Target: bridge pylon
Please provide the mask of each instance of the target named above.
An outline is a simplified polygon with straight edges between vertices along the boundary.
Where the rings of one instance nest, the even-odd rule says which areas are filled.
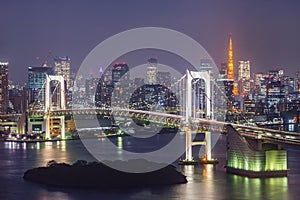
[[[193,95],[192,94],[192,81],[195,79],[201,79],[205,82],[206,105],[205,107],[206,119],[213,119],[212,104],[211,100],[212,100],[211,76],[210,70],[196,71],[192,71],[186,70],[186,86],[185,91],[186,91],[185,120],[186,126],[183,130],[185,131],[186,135],[186,151],[185,160],[180,164],[192,164],[198,162],[193,159],[192,154],[192,146],[202,144],[200,145],[205,145],[205,154],[201,161],[203,163],[213,163],[218,162],[214,159],[212,159],[211,152],[212,149],[211,144],[211,132],[206,130],[205,134],[205,138],[204,142],[194,142],[193,144],[192,137],[192,131],[198,131],[192,129],[196,129],[191,127],[193,123],[191,122],[192,112],[197,113],[196,108],[193,108],[192,102],[196,99],[192,100]]]
[[[65,109],[66,107],[65,88],[65,82],[63,76],[52,75],[48,75],[46,76],[45,101],[45,114],[44,118],[46,122],[45,131],[46,135],[46,139],[50,139],[51,135],[50,130],[50,122],[51,118],[50,113],[53,109],[52,106],[52,101],[51,90],[50,85],[51,81],[58,81],[60,84],[60,93],[59,108],[57,109]],[[64,115],[58,117],[56,118],[60,118],[61,130],[61,139],[65,139],[65,119]]]

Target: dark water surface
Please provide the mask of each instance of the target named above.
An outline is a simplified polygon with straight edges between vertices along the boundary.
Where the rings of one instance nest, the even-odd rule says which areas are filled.
[[[32,199],[45,200],[52,199],[56,200],[91,199],[114,199],[118,200],[127,199],[184,199],[246,199],[300,199],[300,147],[291,146],[287,147],[288,153],[288,166],[290,170],[288,177],[283,178],[253,179],[233,175],[229,175],[224,171],[225,159],[225,148],[217,144],[213,152],[214,157],[220,158],[220,163],[215,166],[210,165],[190,166],[177,166],[187,177],[189,183],[185,184],[162,187],[137,189],[99,190],[88,190],[50,187],[29,182],[22,180],[23,173],[28,169],[39,166],[43,166],[49,161],[54,159],[59,162],[65,162],[72,163],[79,159],[91,161],[94,159],[87,151],[80,141],[75,141],[48,142],[42,143],[24,143],[0,142],[0,200],[9,199]],[[124,145],[126,145],[126,136],[122,140]],[[144,144],[142,148],[147,148],[147,144]],[[161,139],[157,138],[158,144]],[[197,149],[192,150],[197,152]],[[221,141],[220,144],[225,143]]]

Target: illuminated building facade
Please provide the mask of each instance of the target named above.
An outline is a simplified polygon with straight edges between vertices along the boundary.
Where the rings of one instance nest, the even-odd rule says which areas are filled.
[[[121,106],[126,100],[123,95],[127,95],[129,91],[130,82],[129,69],[128,65],[124,62],[122,63],[115,63],[115,65],[113,65],[111,69],[111,73],[105,72],[103,74],[99,80],[98,81],[95,92],[95,106],[98,107],[109,107],[113,104],[115,106]],[[107,74],[111,74],[111,78],[107,78]],[[94,92],[93,90],[92,93]]]
[[[258,73],[254,75],[254,84],[256,88],[257,86],[258,90],[260,90],[261,86],[261,82],[263,78],[265,75],[262,73]]]
[[[63,76],[63,77],[66,82],[67,89],[68,91],[71,85],[70,72],[70,58],[67,56],[63,56],[65,57],[57,57],[54,59],[55,69],[55,75],[59,75]]]
[[[266,113],[269,114],[279,113],[279,104],[280,104],[284,103],[285,97],[285,93],[284,86],[281,81],[269,81],[267,85],[266,104]]]
[[[98,107],[110,107],[111,105],[111,101],[112,93],[114,90],[114,86],[109,82],[104,82],[101,78],[98,82],[95,94],[95,106]]]
[[[147,110],[151,110],[153,111],[162,109],[166,111],[171,111],[169,112],[175,111],[176,106],[178,103],[178,101],[175,94],[174,94],[166,87],[162,85],[156,84],[145,84],[140,87],[134,91],[130,98],[130,108],[135,109]]]
[[[88,78],[90,79],[86,79],[85,84],[85,96],[88,104],[94,105],[95,103],[95,96],[97,87],[99,80],[99,78]]]
[[[34,67],[30,66],[29,68],[28,66],[28,84],[29,100],[28,98],[29,104],[34,103],[36,107],[37,106],[42,106],[44,105],[45,95],[45,87],[46,75],[52,75],[53,73],[53,71],[51,67]]]
[[[120,82],[128,83],[129,79],[129,69],[128,65],[124,62],[122,63],[117,63],[113,66],[112,73],[112,80],[115,86],[116,85],[118,85],[122,83]]]
[[[0,113],[7,113],[9,100],[8,91],[8,62],[0,62]]]
[[[244,97],[250,94],[250,61],[239,61],[238,74],[238,85],[239,93]]]
[[[157,72],[157,83],[164,86],[169,87],[171,86],[171,76],[170,72]]]
[[[219,77],[223,79],[227,78],[227,70],[228,66],[227,68],[227,63],[221,63],[219,75]]]
[[[157,59],[153,58],[149,58],[148,60],[147,73],[147,83],[150,84],[157,84],[157,66],[158,62]]]
[[[297,71],[295,77],[295,87],[294,85],[295,91],[296,91],[300,93],[300,71]]]

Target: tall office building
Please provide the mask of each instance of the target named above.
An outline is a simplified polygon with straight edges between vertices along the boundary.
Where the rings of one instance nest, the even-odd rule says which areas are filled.
[[[223,79],[227,78],[227,70],[228,66],[227,68],[227,63],[221,63],[220,70],[219,68],[220,72],[219,71],[220,76],[219,74],[220,78],[225,78]]]
[[[0,113],[7,113],[9,101],[8,92],[8,62],[0,62]]]
[[[263,77],[266,75],[262,73],[258,73],[254,75],[254,82],[255,86],[259,87],[260,89],[261,85],[261,82],[263,78]]]
[[[112,80],[115,85],[117,85],[121,84],[122,80],[125,84],[127,82],[128,84],[129,78],[129,69],[128,65],[124,62],[122,63],[117,63],[113,66],[112,73]]]
[[[224,117],[224,113],[226,113],[228,109],[229,110],[233,110],[234,108],[234,103],[233,84],[233,80],[219,78],[216,80],[216,84],[214,84],[214,101],[217,102],[218,102],[214,107],[215,111],[214,116],[216,120],[225,120]]]
[[[270,114],[279,113],[280,110],[279,105],[280,104],[284,103],[285,97],[284,85],[280,82],[282,81],[276,81],[270,80],[267,85],[266,88],[267,88],[266,97],[266,101],[265,99],[266,105],[266,114]]]
[[[148,62],[147,65],[147,83],[150,84],[157,84],[157,66],[158,62],[157,59],[153,58],[150,58],[146,61]]]
[[[239,61],[238,72],[238,83],[239,93],[244,97],[250,94],[250,74],[251,76],[250,67],[250,61]]]
[[[208,70],[212,70],[213,66],[212,60],[210,59],[201,59],[200,62],[200,70],[204,70],[204,71]]]
[[[300,71],[297,71],[295,77],[294,81],[295,79],[295,87],[294,85],[295,91],[296,91],[300,93]]]
[[[157,83],[166,87],[170,87],[171,85],[171,73],[169,72],[157,72]]]
[[[34,106],[42,106],[44,105],[45,95],[45,87],[46,75],[50,75],[54,73],[53,72],[52,68],[48,67],[35,67],[31,66],[29,67],[28,68],[28,81],[29,97],[28,101],[29,104],[34,103]]]
[[[295,90],[294,85],[295,87],[295,82],[294,78],[287,76],[282,76],[280,82],[281,80],[281,82],[284,86],[285,94],[288,95],[291,93],[294,93]]]
[[[54,59],[55,69],[55,75],[59,75],[63,76],[63,77],[66,82],[67,90],[69,89],[71,85],[70,74],[70,58],[67,56],[63,56],[65,57],[57,57]]]
[[[95,101],[95,96],[98,83],[99,82],[99,78],[88,78],[90,79],[86,79],[85,84],[85,93],[86,99],[88,103],[94,105]]]

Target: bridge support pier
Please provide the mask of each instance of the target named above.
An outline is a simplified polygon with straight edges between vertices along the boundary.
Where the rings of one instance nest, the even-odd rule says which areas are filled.
[[[46,112],[45,119],[45,135],[46,133],[45,138],[46,139],[50,139],[50,115],[47,113]]]
[[[65,116],[61,116],[60,118],[61,128],[61,139],[65,139]]]
[[[212,153],[211,140],[211,134],[213,134],[209,131],[205,131],[205,142],[204,140],[205,146],[205,153],[204,157],[200,160],[200,163],[205,164],[217,164],[218,162],[218,160],[217,159],[213,159],[212,156],[211,151]]]
[[[211,132],[207,131],[205,133],[205,140],[203,141],[197,142],[193,142],[192,139],[192,130],[191,130],[187,127],[185,128],[186,138],[186,149],[185,160],[180,161],[179,164],[182,165],[194,165],[200,162],[200,163],[205,164],[217,164],[218,162],[218,160],[214,159],[212,159],[211,152]],[[194,145],[205,145],[205,154],[203,158],[202,157],[200,161],[198,160],[194,160],[192,156],[192,146],[196,146]]]
[[[211,132],[207,131],[205,133],[205,154],[206,160],[212,160],[211,155]]]
[[[192,162],[193,161],[192,152],[192,131],[190,130],[186,130],[186,158],[185,160],[189,162]]]

